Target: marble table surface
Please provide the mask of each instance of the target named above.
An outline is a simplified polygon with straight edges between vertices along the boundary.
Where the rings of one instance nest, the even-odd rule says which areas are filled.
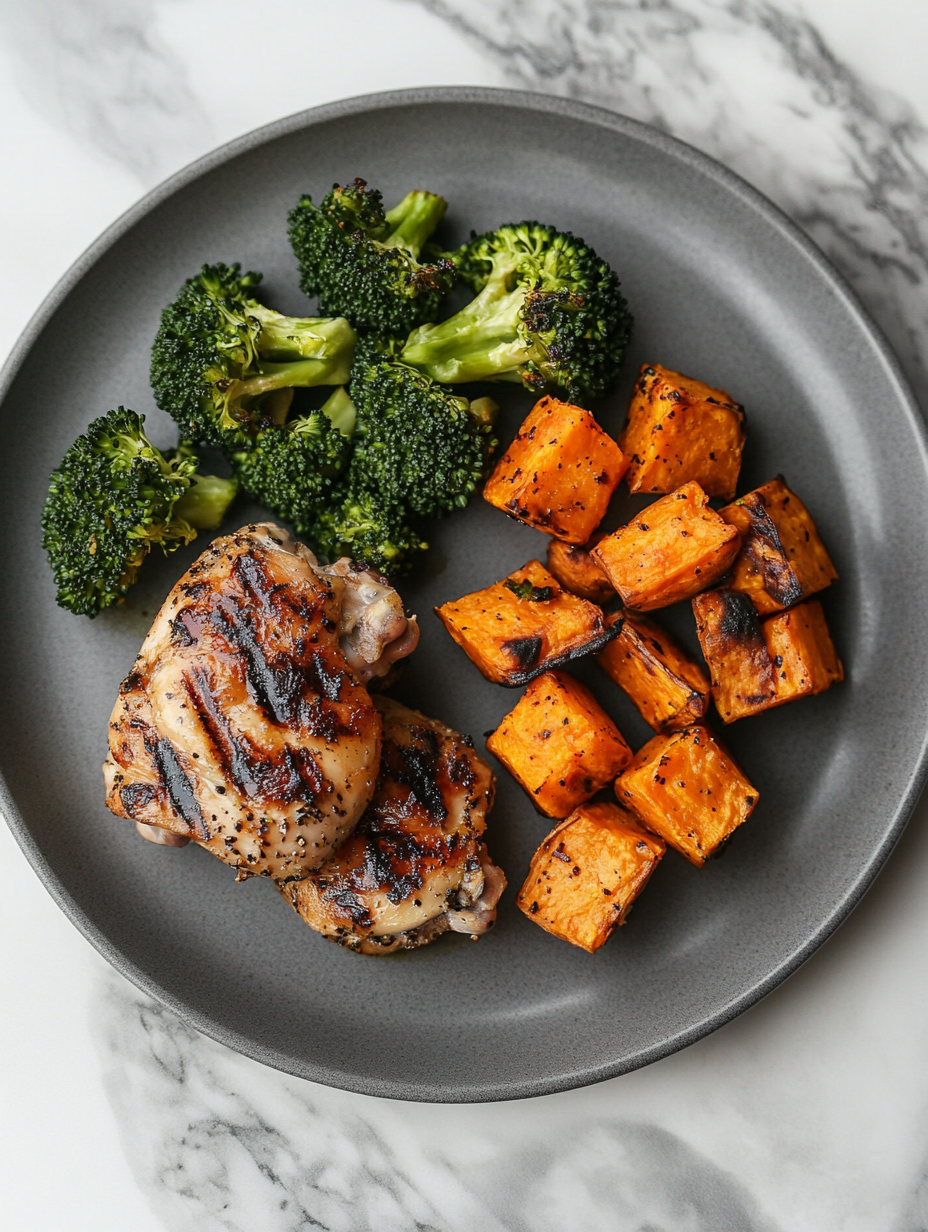
[[[271,1072],[199,1036],[113,973],[53,905],[4,827],[0,827],[3,997],[0,1040],[3,1224],[11,1232],[290,1232],[311,1228],[358,1232],[538,1230],[574,1232],[921,1232],[928,1227],[928,903],[928,806],[923,802],[875,888],[834,938],[785,985],[748,1013],[698,1044],[645,1070],[585,1090],[519,1103],[458,1107],[411,1105],[343,1094]],[[428,84],[512,84],[587,99],[660,125],[721,159],[766,192],[802,224],[852,281],[896,348],[924,405],[928,405],[928,79],[923,67],[928,11],[925,0],[278,0],[272,9],[232,0],[0,0],[0,156],[6,188],[0,195],[0,349],[7,348],[56,280],[96,234],[158,180],[220,142],[286,113],[355,93]]]

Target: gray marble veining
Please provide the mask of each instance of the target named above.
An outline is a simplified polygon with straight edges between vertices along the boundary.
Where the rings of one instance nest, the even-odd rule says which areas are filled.
[[[0,0],[0,31],[11,52],[11,62],[24,95],[46,118],[124,164],[149,187],[215,143],[202,108],[191,88],[182,62],[158,37],[154,29],[155,0],[77,0]]]
[[[813,24],[786,6],[761,0],[416,0],[451,23],[495,58],[513,83],[602,105],[643,120],[691,143],[728,165],[773,199],[813,237],[851,281],[896,348],[924,404],[928,396],[928,133],[902,98],[872,88],[836,57]]]
[[[543,1114],[513,1137],[497,1121],[478,1133],[481,1109],[387,1103],[318,1088],[243,1060],[193,1031],[112,973],[98,992],[93,1013],[106,1085],[120,1121],[138,1181],[169,1228],[181,1232],[292,1232],[311,1228],[351,1232],[533,1232],[545,1226],[563,1232],[777,1232],[739,1181],[671,1132],[657,1126],[598,1113],[559,1122],[556,1136]]]

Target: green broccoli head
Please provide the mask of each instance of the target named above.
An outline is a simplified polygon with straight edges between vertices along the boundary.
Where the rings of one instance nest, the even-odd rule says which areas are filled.
[[[391,346],[367,342],[359,347],[349,389],[357,411],[355,448],[349,471],[352,491],[376,494],[394,506],[406,505],[414,515],[439,518],[466,504],[486,475],[488,461],[498,442],[492,435],[497,405],[485,397],[472,402],[454,395],[419,371],[393,358]]]
[[[394,505],[373,493],[352,491],[349,478],[336,488],[331,505],[321,510],[315,524],[308,532],[308,537],[317,551],[330,561],[343,556],[365,562],[378,571],[388,576],[406,572],[416,555],[429,548],[403,506]]]
[[[42,519],[43,541],[57,584],[59,605],[73,612],[91,617],[125,597],[150,549],[157,544],[167,553],[195,538],[198,529],[217,528],[237,491],[236,481],[197,475],[198,459],[186,448],[167,458],[145,438],[142,417],[121,407],[98,419],[72,444],[51,479]]]
[[[535,222],[522,222],[475,237],[452,256],[462,277],[479,293],[467,306],[442,324],[424,324],[410,334],[400,358],[444,383],[492,379],[519,380],[531,390],[561,388],[575,401],[604,394],[613,387],[634,324],[613,269],[578,237]]]
[[[259,432],[253,448],[235,455],[235,469],[242,490],[253,499],[268,506],[274,513],[291,523],[301,535],[312,535],[320,510],[332,503],[336,481],[346,468],[351,454],[351,439],[354,429],[354,407],[344,387],[339,387],[320,410],[299,416],[282,426],[271,425]]]
[[[151,380],[157,404],[175,419],[183,435],[197,443],[208,443],[232,450],[247,447],[264,425],[285,420],[293,388],[320,385],[341,385],[347,380],[356,340],[354,329],[342,318],[290,318],[261,305],[251,294],[262,278],[257,272],[241,274],[239,265],[205,265],[199,274],[187,280],[173,303],[164,310],[152,351]]]
[[[405,335],[417,324],[437,319],[442,297],[454,283],[454,264],[443,256],[432,264],[420,264],[417,257],[445,213],[446,203],[442,197],[423,191],[410,192],[394,209],[384,213],[381,194],[358,178],[351,187],[335,186],[318,207],[305,195],[289,215],[289,237],[299,265],[301,287],[309,297],[318,296],[319,311],[347,316],[358,329],[382,336]]]

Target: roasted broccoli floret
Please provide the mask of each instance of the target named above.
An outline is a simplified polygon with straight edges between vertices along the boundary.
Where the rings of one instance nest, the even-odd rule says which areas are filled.
[[[42,519],[43,541],[58,589],[57,603],[73,612],[91,617],[125,597],[151,547],[157,544],[167,553],[194,539],[198,529],[215,529],[220,524],[238,488],[234,480],[197,475],[198,459],[185,447],[166,457],[148,441],[143,430],[143,417],[121,407],[98,419],[72,444],[51,479]]]
[[[367,562],[379,572],[389,575],[405,571],[416,554],[429,548],[403,507],[390,504],[371,492],[352,492],[346,481],[336,490],[335,499],[329,507],[321,511],[308,536],[319,552],[331,560],[344,556]]]
[[[151,380],[157,404],[176,420],[184,437],[230,450],[247,448],[262,426],[285,420],[294,388],[321,385],[340,385],[347,381],[356,340],[355,331],[344,318],[290,318],[264,307],[251,294],[262,278],[257,272],[241,274],[239,265],[205,265],[200,273],[186,282],[174,302],[164,310],[152,353]]]
[[[471,401],[457,396],[408,365],[394,359],[391,346],[363,344],[359,348],[349,390],[358,412],[354,452],[348,478],[353,492],[367,491],[396,506],[404,505],[417,516],[439,518],[465,505],[486,474],[488,460],[497,444],[492,432],[498,406],[488,397]]]
[[[355,425],[355,408],[344,387],[339,387],[319,410],[298,416],[281,426],[271,425],[259,432],[252,449],[237,453],[234,458],[236,473],[243,491],[255,500],[266,505],[277,515],[292,523],[300,534],[311,535],[318,519],[320,509],[332,503],[335,482],[347,467],[352,452],[351,439]]]
[[[612,387],[632,331],[632,321],[615,272],[578,237],[535,222],[522,222],[477,236],[452,255],[462,277],[479,292],[469,305],[440,324],[424,324],[410,334],[400,358],[445,383],[493,379],[519,380],[530,389],[562,388],[574,401],[604,394]]]
[[[358,329],[382,336],[406,335],[415,325],[437,319],[441,299],[455,281],[454,263],[442,256],[433,264],[419,264],[419,254],[446,211],[445,199],[425,191],[412,191],[393,209],[384,213],[381,194],[358,178],[351,187],[335,186],[318,207],[305,195],[289,215],[289,237],[299,265],[301,287],[308,296],[318,296],[319,312],[346,315]]]

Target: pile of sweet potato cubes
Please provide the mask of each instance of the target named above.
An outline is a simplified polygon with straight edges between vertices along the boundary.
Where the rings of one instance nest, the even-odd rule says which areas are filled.
[[[546,817],[561,819],[537,850],[517,901],[522,911],[545,930],[593,953],[624,919],[669,845],[700,867],[751,814],[759,795],[704,720],[711,697],[725,724],[830,687],[844,677],[819,601],[809,598],[838,578],[808,510],[780,477],[734,500],[745,437],[743,409],[725,392],[656,365],[645,365],[636,381],[624,433],[614,442],[586,410],[546,396],[535,406],[485,486],[484,498],[504,512],[551,535],[546,568],[535,559],[494,585],[436,609],[449,633],[491,682],[528,688],[486,743]],[[561,669],[568,661],[591,652],[657,733],[636,755],[586,687]],[[641,613],[691,599],[708,675],[656,622]],[[623,477],[632,491],[659,494],[659,499],[610,535],[597,530]],[[589,801],[612,782],[618,803]],[[602,606],[618,599],[622,608],[605,613]],[[716,512],[710,497],[730,502]]]

